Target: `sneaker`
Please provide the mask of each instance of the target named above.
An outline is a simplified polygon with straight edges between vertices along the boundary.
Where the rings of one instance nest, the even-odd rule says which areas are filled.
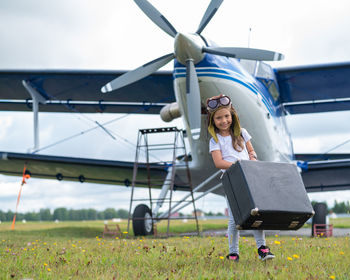
[[[270,252],[270,248],[266,246],[262,245],[263,246],[260,246],[258,250],[259,258],[260,259],[264,261],[270,259],[275,258],[275,255]]]
[[[229,260],[233,260],[235,262],[239,262],[239,255],[236,253],[231,253],[225,257]]]

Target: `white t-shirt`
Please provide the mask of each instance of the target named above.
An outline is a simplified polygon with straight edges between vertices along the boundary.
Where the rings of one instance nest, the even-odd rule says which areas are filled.
[[[220,134],[216,134],[218,138],[218,143],[215,142],[214,138],[211,138],[209,144],[209,151],[210,153],[215,150],[221,150],[223,160],[230,162],[235,162],[238,160],[249,160],[249,155],[247,150],[246,145],[244,145],[244,149],[240,152],[235,150],[232,145],[232,140],[231,136],[221,136]],[[241,128],[241,133],[245,143],[249,141],[252,138],[245,128]]]

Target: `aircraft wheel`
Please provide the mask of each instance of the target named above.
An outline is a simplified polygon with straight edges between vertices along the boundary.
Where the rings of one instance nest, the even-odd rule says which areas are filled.
[[[133,227],[134,235],[136,236],[140,236],[153,235],[153,224],[152,215],[151,211],[148,206],[144,204],[139,204],[135,209],[133,213]]]

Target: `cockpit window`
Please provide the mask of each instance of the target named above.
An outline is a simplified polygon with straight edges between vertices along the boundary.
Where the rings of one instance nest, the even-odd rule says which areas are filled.
[[[271,66],[263,62],[259,62],[257,68],[256,74],[256,78],[260,80],[266,87],[275,101],[279,98],[279,93],[275,76],[274,72]]]

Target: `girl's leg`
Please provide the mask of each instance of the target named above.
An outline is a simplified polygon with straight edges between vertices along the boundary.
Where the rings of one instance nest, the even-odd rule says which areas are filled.
[[[234,253],[239,254],[239,232],[236,228],[236,226],[231,209],[230,208],[227,198],[226,197],[226,201],[227,203],[229,216],[228,227],[228,236],[229,248],[229,252],[230,254]]]
[[[257,248],[259,248],[263,245],[264,246],[266,245],[265,234],[263,230],[254,230],[252,231],[255,238]]]

